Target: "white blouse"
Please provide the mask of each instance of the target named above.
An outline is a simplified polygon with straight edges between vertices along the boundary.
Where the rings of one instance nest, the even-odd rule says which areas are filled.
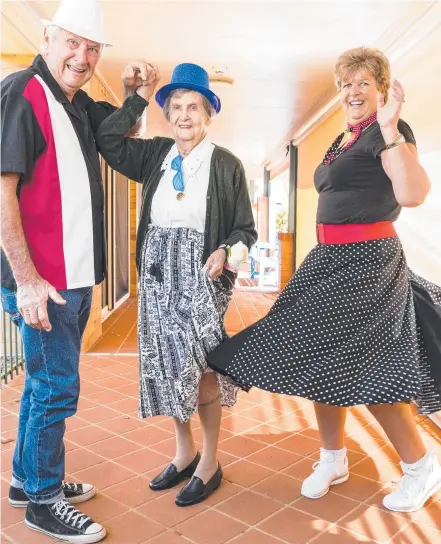
[[[152,201],[151,216],[151,223],[157,226],[177,228],[192,228],[203,234],[205,228],[206,210],[211,161],[214,145],[206,138],[200,143],[183,159],[182,166],[184,181],[184,191],[185,197],[181,200],[177,200],[177,193],[173,186],[173,178],[177,172],[171,168],[171,162],[179,153],[175,143],[164,160],[161,168],[164,172]]]

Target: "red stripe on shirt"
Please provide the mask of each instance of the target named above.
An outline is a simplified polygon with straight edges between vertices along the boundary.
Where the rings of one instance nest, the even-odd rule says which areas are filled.
[[[62,205],[59,174],[54,137],[48,103],[44,89],[34,76],[25,87],[23,95],[31,104],[33,111],[46,142],[46,149],[36,162],[31,176],[22,184],[20,194],[20,209],[23,228],[32,260],[39,274],[57,289],[66,289],[67,285],[65,262],[63,248],[63,234]]]

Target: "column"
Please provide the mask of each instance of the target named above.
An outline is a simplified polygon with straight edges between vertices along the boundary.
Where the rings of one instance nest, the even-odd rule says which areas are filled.
[[[288,216],[288,233],[278,233],[279,247],[279,279],[278,286],[282,291],[294,273],[296,268],[296,253],[295,248],[296,226],[297,196],[297,180],[298,158],[298,148],[290,143],[289,150],[290,155],[289,178],[289,193]]]

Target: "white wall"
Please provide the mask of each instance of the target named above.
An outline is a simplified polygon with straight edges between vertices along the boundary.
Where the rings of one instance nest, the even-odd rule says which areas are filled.
[[[428,173],[432,184],[432,189],[425,203],[418,208],[404,209],[397,224],[397,229],[404,246],[409,265],[415,272],[436,283],[441,286],[441,109],[438,104],[441,93],[440,53],[441,49],[441,29],[439,28],[431,34],[394,67],[394,74],[404,86],[406,99],[401,117],[409,123],[415,134],[420,161]]]

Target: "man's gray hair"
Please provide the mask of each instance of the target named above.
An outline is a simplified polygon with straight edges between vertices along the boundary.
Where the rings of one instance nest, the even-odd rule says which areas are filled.
[[[54,25],[48,25],[46,28],[46,33],[50,39],[54,39],[61,29],[61,27]]]
[[[45,31],[46,29],[46,36],[48,37],[49,41],[53,41],[61,29],[61,28],[55,25],[47,25]],[[40,48],[42,53],[44,52],[45,47],[45,43],[44,41]]]
[[[46,35],[48,36],[49,40],[49,41],[53,41],[55,39],[59,32],[62,28],[58,26],[50,24],[46,28]],[[104,48],[104,44],[100,44],[100,53],[102,52]],[[44,42],[41,47],[41,51],[44,52],[45,44]],[[64,31],[69,33],[71,32],[69,31]]]
[[[171,100],[173,96],[179,94],[179,95],[184,94],[191,92],[196,92],[198,91],[193,91],[189,89],[181,88],[183,89],[178,89],[171,91],[167,97],[163,107],[163,111],[165,116],[168,122],[170,119],[170,112]],[[208,99],[201,93],[203,106],[208,118],[211,119],[217,114],[215,110]]]

